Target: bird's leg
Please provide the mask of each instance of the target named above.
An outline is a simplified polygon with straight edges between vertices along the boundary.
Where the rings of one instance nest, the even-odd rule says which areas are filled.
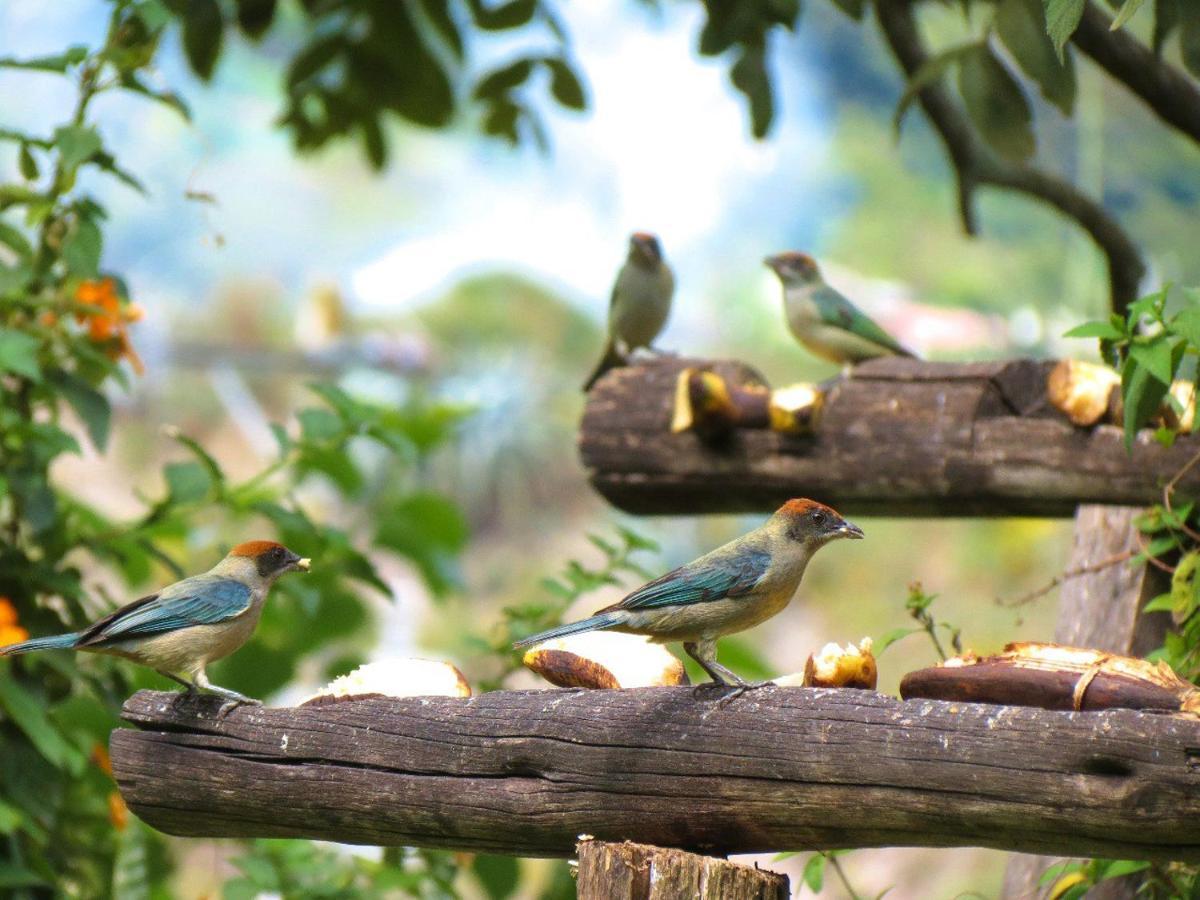
[[[248,697],[235,691],[214,685],[208,680],[205,670],[200,667],[195,676],[195,682],[198,687],[217,695],[226,699],[219,709],[217,715],[218,720],[224,717],[227,713],[238,705],[262,705],[262,701]]]
[[[720,699],[720,706],[726,705],[747,691],[774,684],[770,681],[756,682],[747,682],[730,669],[717,662],[715,640],[710,639],[699,642],[687,642],[683,644],[684,649],[705,671],[713,679],[713,683],[729,688]],[[697,689],[705,688],[701,684]]]
[[[185,693],[190,695],[196,693],[197,689],[195,684],[173,673],[159,669],[154,670],[159,674],[184,686],[186,690]]]

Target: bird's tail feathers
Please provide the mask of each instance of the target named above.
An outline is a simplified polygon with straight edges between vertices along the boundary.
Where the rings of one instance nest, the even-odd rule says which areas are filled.
[[[596,381],[607,372],[612,369],[626,364],[627,360],[619,351],[614,340],[611,337],[605,347],[604,353],[597,366],[585,383],[583,389],[585,393],[591,390]]]
[[[622,613],[612,612],[596,614],[581,621],[562,625],[521,640],[514,643],[514,649],[523,649],[546,641],[586,632],[605,629],[620,623],[623,618]]]
[[[69,633],[65,634],[35,638],[11,645],[0,647],[0,656],[16,655],[34,651],[49,649],[70,649],[74,647],[80,637],[79,633]]]

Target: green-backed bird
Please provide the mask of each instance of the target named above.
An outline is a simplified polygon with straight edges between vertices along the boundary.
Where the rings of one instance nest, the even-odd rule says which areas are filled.
[[[253,633],[269,590],[279,576],[295,570],[308,571],[310,563],[276,542],[257,540],[239,544],[209,571],[180,581],[122,607],[80,631],[54,636],[37,638],[0,648],[0,657],[48,649],[70,649],[116,655],[144,665],[185,686],[190,693],[203,688],[236,703],[260,703],[237,692],[209,683],[205,666],[238,650]]]
[[[672,271],[665,261],[657,237],[651,233],[637,232],[630,237],[628,255],[619,272],[612,291],[607,327],[607,341],[602,358],[584,386],[586,392],[606,372],[627,362],[627,355],[637,348],[649,348],[662,330],[669,316],[675,283]]]
[[[777,274],[783,286],[783,298],[786,320],[795,337],[815,355],[843,366],[849,366],[873,358],[892,355],[915,357],[843,295],[825,282],[815,261],[805,253],[786,252],[765,258],[765,264]]]
[[[610,630],[651,636],[653,643],[682,641],[684,650],[697,661],[715,682],[746,688],[751,685],[717,662],[716,642],[719,637],[747,629],[781,612],[796,592],[810,558],[820,547],[838,538],[863,538],[863,532],[826,505],[807,499],[788,500],[763,526],[641,587],[616,604],[602,609],[584,620],[554,628],[518,642],[515,647],[526,647],[552,639],[594,630]]]

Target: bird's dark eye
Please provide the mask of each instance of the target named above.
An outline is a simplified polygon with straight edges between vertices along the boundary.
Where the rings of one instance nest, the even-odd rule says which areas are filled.
[[[820,511],[814,511],[811,515],[811,521],[815,524],[820,525],[824,523],[826,518],[825,514]]]

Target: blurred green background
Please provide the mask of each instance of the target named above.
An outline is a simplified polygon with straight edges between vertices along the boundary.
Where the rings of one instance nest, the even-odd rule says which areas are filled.
[[[346,460],[311,458],[279,501],[286,511],[196,515],[186,529],[158,536],[185,572],[210,566],[220,548],[257,535],[267,522],[286,534],[296,507],[367,551],[384,587],[345,599],[336,585],[290,586],[264,618],[255,642],[211,672],[215,682],[289,703],[365,659],[411,654],[453,660],[475,684],[505,675],[508,663],[481,649],[504,607],[537,600],[567,561],[604,562],[587,537],[627,526],[661,546],[637,559],[656,575],[760,523],[761,516],[630,519],[590,492],[574,448],[583,380],[600,349],[609,289],[631,230],[656,231],[679,280],[673,317],[659,345],[674,352],[745,359],[775,383],[828,378],[832,368],[800,351],[784,328],[777,283],[760,263],[766,253],[792,247],[818,255],[829,278],[903,341],[935,360],[1094,354],[1091,342],[1059,339],[1068,327],[1108,311],[1104,262],[1087,238],[1047,209],[1019,196],[982,193],[980,238],[961,234],[952,180],[936,137],[916,110],[896,136],[891,119],[904,85],[874,30],[815,0],[805,5],[801,28],[771,33],[777,114],[767,140],[753,139],[744,100],[729,83],[725,66],[694,49],[705,18],[700,4],[619,2],[555,5],[587,97],[585,112],[541,103],[545,140],[497,141],[463,113],[434,129],[385,118],[386,165],[377,173],[356,143],[336,142],[300,155],[279,123],[284,67],[307,37],[302,14],[286,5],[260,44],[230,30],[209,84],[191,74],[177,29],[168,29],[149,75],[187,98],[192,121],[128,93],[101,96],[92,116],[105,142],[145,183],[148,197],[100,178],[86,186],[108,206],[103,269],[118,272],[146,315],[130,332],[147,374],[106,392],[115,409],[109,448],[59,456],[51,473],[56,484],[115,521],[137,517],[164,488],[162,466],[187,457],[161,427],[174,424],[205,448],[233,481],[254,477],[279,454],[269,423],[321,438],[309,384],[316,376],[354,397],[405,412],[403,450],[355,444]],[[1011,640],[1051,637],[1055,595],[1017,609],[1002,603],[1044,585],[1065,563],[1071,535],[1068,521],[860,520],[868,540],[828,551],[810,567],[799,601],[770,623],[725,643],[723,659],[749,673],[790,674],[824,643],[880,636],[909,622],[903,603],[911,581],[936,594],[936,616],[961,628],[965,646],[986,653]],[[1074,118],[1033,97],[1041,163],[1099,195],[1143,246],[1153,281],[1200,282],[1195,243],[1200,177],[1196,147],[1163,132],[1146,109],[1089,65],[1080,65]],[[249,856],[228,842],[167,841],[148,850],[149,893],[186,897],[252,896],[278,872],[345,858],[342,852],[262,844]],[[861,894],[919,898],[997,893],[1005,855],[986,850],[857,851],[841,860]],[[31,57],[101,40],[109,7],[94,0],[8,0],[0,5],[0,56]],[[71,109],[72,87],[55,74],[0,69],[0,125],[25,132],[50,131]],[[428,858],[429,895],[505,896],[506,863]],[[100,608],[175,577],[158,562],[135,574],[83,561],[83,585]],[[533,46],[562,46],[550,27],[485,36],[472,48],[479,70]],[[881,690],[894,691],[902,673],[936,659],[928,641],[913,635],[881,656]],[[950,4],[931,9],[923,21],[933,42],[947,46],[979,29]],[[561,889],[563,868],[528,862],[513,897]],[[622,595],[614,585],[581,598],[570,613],[585,613]],[[304,642],[289,636],[299,615],[319,625]],[[0,167],[16,170],[16,146],[2,146]],[[779,862],[799,887],[800,861]],[[533,676],[514,672],[504,683],[529,687]],[[151,676],[129,672],[134,684],[164,686]],[[414,865],[393,853],[381,867]],[[384,876],[364,869],[355,885]]]

